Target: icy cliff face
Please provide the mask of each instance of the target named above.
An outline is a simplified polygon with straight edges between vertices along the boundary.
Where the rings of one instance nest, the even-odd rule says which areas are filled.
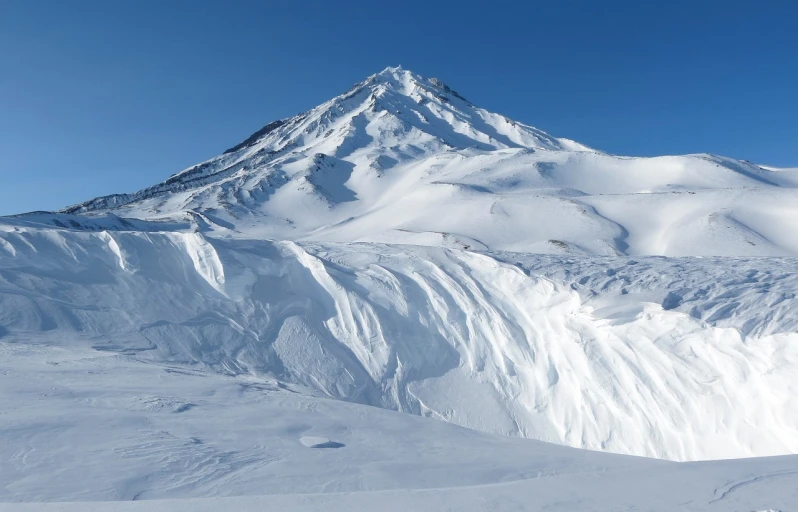
[[[40,212],[0,219],[0,341],[79,347],[123,354],[154,363],[181,363],[227,374],[280,379],[330,397],[438,418],[484,431],[528,437],[586,448],[680,460],[794,453],[798,448],[798,310],[795,306],[798,211],[796,171],[771,169],[712,155],[631,158],[608,155],[476,107],[444,83],[390,67],[326,103],[293,118],[274,121],[223,154],[140,192],[99,198],[57,213]]]

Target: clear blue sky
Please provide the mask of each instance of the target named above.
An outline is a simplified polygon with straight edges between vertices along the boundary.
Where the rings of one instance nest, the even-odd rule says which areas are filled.
[[[0,214],[58,208],[102,194],[132,191],[154,183],[183,168],[220,153],[270,121],[311,108],[388,65],[400,65],[426,76],[438,76],[478,105],[548,131],[615,154],[642,155],[711,152],[773,165],[798,167],[798,2],[793,0],[589,1],[446,2],[405,0],[401,2],[106,0],[1,0],[0,5]]]

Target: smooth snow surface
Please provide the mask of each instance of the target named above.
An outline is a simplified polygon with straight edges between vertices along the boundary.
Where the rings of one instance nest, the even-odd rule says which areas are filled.
[[[632,158],[608,155],[480,109],[439,81],[391,67],[313,110],[269,125],[229,151],[141,192],[99,198],[57,213],[39,212],[0,219],[0,502],[8,511],[102,510],[106,505],[35,503],[159,500],[113,506],[119,510],[352,510],[789,510],[797,505],[798,405],[798,193],[798,173],[710,155]],[[772,458],[680,463],[627,455],[684,461],[786,455]]]

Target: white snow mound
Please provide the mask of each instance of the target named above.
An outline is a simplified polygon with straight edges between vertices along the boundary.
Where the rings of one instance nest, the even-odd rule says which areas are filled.
[[[200,365],[224,373],[277,377],[333,397],[442,419],[479,430],[545,440],[578,447],[681,460],[784,454],[798,451],[798,421],[795,388],[798,353],[794,300],[798,279],[792,272],[796,259],[630,259],[487,254],[427,247],[368,244],[323,244],[215,239],[192,233],[93,232],[38,230],[0,234],[0,340],[61,339],[152,361]]]

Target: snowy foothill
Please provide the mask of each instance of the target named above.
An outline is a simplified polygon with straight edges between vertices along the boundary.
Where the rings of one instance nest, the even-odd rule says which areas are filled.
[[[609,155],[477,107],[445,83],[390,67],[333,99],[296,117],[272,122],[229,151],[140,192],[98,198],[57,212],[35,212],[0,219],[0,510],[38,512],[98,510],[352,510],[792,510],[798,501],[798,244],[798,175],[794,169],[778,169],[708,154],[638,159]]]

